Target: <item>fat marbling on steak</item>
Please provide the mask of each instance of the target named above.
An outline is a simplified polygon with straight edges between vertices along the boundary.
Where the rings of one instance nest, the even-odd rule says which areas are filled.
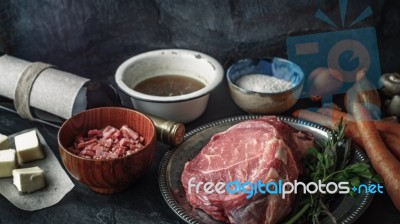
[[[200,182],[226,183],[237,180],[242,183],[247,181],[253,183],[259,180],[263,183],[272,181],[276,182],[280,180],[293,182],[300,174],[302,153],[314,145],[314,137],[309,133],[299,131],[284,123],[274,116],[267,116],[254,120],[249,120],[236,124],[225,131],[214,135],[208,143],[195,158],[185,164],[181,178],[188,202],[195,208],[200,208],[215,219],[223,222],[238,223],[277,223],[290,212],[295,197],[292,193],[283,199],[281,194],[256,194],[247,200],[245,193],[228,194],[227,192],[220,194],[216,192],[207,195],[201,184],[198,194],[193,186],[189,194],[188,187],[189,180],[194,177],[191,183],[195,185]]]

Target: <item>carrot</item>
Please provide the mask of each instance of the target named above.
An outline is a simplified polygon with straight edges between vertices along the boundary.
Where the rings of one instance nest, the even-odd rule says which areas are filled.
[[[330,113],[331,109],[326,108],[328,110],[321,110],[325,108],[320,108],[317,113],[307,110],[300,109],[295,111],[292,115],[297,118],[309,121],[326,127],[332,129],[336,128],[336,126],[340,121],[340,119],[344,117],[342,116],[337,116],[340,115],[349,115],[345,113],[338,111],[333,112],[335,113]],[[353,122],[345,122],[343,118],[343,122],[346,124],[345,135],[348,137],[352,138],[352,142],[353,141],[359,145],[363,147],[360,135],[356,126]],[[330,116],[326,116],[330,114],[335,114],[335,116],[329,117]],[[381,134],[386,136],[388,134],[386,133],[381,133]],[[354,121],[354,119],[351,114],[348,116],[351,116]]]
[[[384,141],[385,144],[388,148],[396,157],[400,162],[400,140],[399,136],[394,134],[382,131],[379,131],[380,135]],[[353,122],[347,122],[346,125],[345,135],[348,137],[352,138],[352,140],[360,146],[363,147],[363,144],[359,132],[355,123]],[[337,118],[332,118],[332,122],[336,124],[340,121],[341,117]]]
[[[400,139],[399,135],[391,133],[384,128],[387,123],[391,123],[388,121],[382,121],[376,122],[375,120],[374,124],[376,124],[378,130],[382,139],[383,139],[385,144],[392,154],[394,154],[396,158],[400,161]],[[345,136],[352,138],[352,141],[356,143],[363,148],[363,144],[361,138],[361,137],[356,126],[355,126],[354,122],[347,122],[346,125]],[[319,113],[327,115],[332,114],[332,121],[335,125],[339,122],[342,117],[345,121],[345,117],[351,117],[354,121],[354,117],[352,115],[344,113],[340,111],[335,111],[328,108],[322,108],[318,109]],[[342,114],[344,116],[338,116]]]
[[[383,178],[386,190],[388,193],[397,209],[400,210],[400,173],[397,172],[400,170],[400,163],[396,158],[400,153],[400,140],[398,135],[394,134],[392,129],[390,134],[388,128],[394,128],[397,126],[392,126],[386,125],[393,122],[373,122],[368,112],[360,103],[354,103],[353,105],[355,114],[353,114],[355,122],[347,122],[345,135],[352,138],[352,140],[361,146],[363,146],[373,166],[378,174]],[[316,123],[329,128],[335,128],[336,125],[343,116],[334,116],[330,117],[326,115],[306,110],[296,110],[293,114],[293,116],[312,122]],[[379,125],[382,130],[380,134],[375,124]],[[335,111],[335,114],[343,113],[342,115],[346,115],[345,113],[339,111]],[[386,146],[382,139],[384,138],[389,149]]]
[[[392,201],[398,210],[400,211],[400,163],[395,157],[387,148],[379,134],[379,133],[367,110],[359,103],[356,102],[351,105],[353,110],[353,115],[356,120],[356,124],[365,150],[367,154],[370,159],[372,165],[384,181],[384,185]]]
[[[295,111],[291,114],[295,117],[315,123],[332,129],[335,128],[335,124],[333,123],[331,118],[325,115],[324,115],[307,110],[303,109],[300,109]]]
[[[356,124],[352,123],[347,123],[345,127],[345,136],[351,138],[352,141],[356,143],[360,146],[363,147],[363,145],[360,134],[359,133]],[[338,123],[340,121],[338,121],[334,123]]]
[[[376,121],[374,122],[378,130],[382,132],[389,133],[396,135],[399,137],[400,137],[400,124],[392,122],[386,121]]]
[[[331,117],[314,112],[308,110],[300,109],[292,113],[293,116],[298,118],[301,119],[309,121],[331,129],[335,129],[337,124],[339,123],[340,119],[331,118]],[[349,123],[347,125],[346,123],[345,135],[348,137],[352,138],[353,141],[359,145],[362,146],[362,144],[357,128],[355,124]]]
[[[338,119],[343,118],[343,121],[347,121],[346,122],[350,121],[354,121],[354,117],[350,114],[340,111],[328,108],[319,108],[317,111],[317,112],[325,115],[330,116],[335,119]]]
[[[390,133],[384,133],[380,132],[381,136],[387,146],[392,153],[392,155],[393,153],[400,162],[400,138],[397,136]]]
[[[394,122],[386,121],[374,121],[376,127],[380,132],[384,132],[391,133],[400,137],[400,124]],[[324,115],[331,116],[333,120],[340,120],[342,117],[344,122],[354,121],[354,117],[350,114],[336,110],[333,110],[329,108],[322,108],[318,109],[318,113],[320,113]]]

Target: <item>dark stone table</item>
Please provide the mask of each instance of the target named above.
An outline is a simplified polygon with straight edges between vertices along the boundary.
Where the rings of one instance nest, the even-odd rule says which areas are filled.
[[[22,211],[14,206],[2,196],[0,196],[0,224],[13,223],[93,223],[184,223],[168,206],[164,200],[159,190],[158,183],[158,168],[163,155],[170,148],[162,143],[158,143],[156,156],[149,171],[143,176],[127,191],[113,195],[101,195],[94,192],[84,185],[77,181],[73,180],[76,186],[57,204],[48,208],[32,212]],[[245,114],[233,102],[229,96],[226,83],[224,81],[211,95],[208,107],[204,114],[197,120],[187,125],[187,130],[193,129],[203,124],[220,119]],[[37,127],[44,136],[47,142],[61,162],[57,147],[57,129],[52,127],[37,123],[33,123],[23,119],[12,113],[0,110],[0,133],[9,134],[23,130],[28,128]],[[376,195],[368,209],[356,223],[400,223],[400,213],[395,208],[387,195]],[[306,100],[301,100],[294,108],[305,107],[311,104]]]

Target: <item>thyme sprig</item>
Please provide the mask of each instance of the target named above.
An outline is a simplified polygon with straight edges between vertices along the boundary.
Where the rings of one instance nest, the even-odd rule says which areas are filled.
[[[332,131],[328,134],[328,139],[324,142],[317,144],[319,149],[314,147],[307,150],[305,157],[305,168],[304,179],[308,182],[316,182],[321,181],[322,184],[333,182],[337,183],[346,181],[350,183],[351,186],[360,186],[362,179],[369,179],[379,183],[381,181],[376,175],[369,164],[364,162],[360,162],[350,163],[351,147],[351,140],[345,137],[345,125],[340,121],[336,129]],[[327,202],[331,198],[336,195],[318,193],[313,194],[306,194],[302,195],[299,204],[299,209],[284,223],[291,224],[301,219],[317,224],[323,215],[325,215],[330,219],[332,223],[337,223],[337,221],[331,212]],[[354,196],[355,192],[350,190],[349,195]]]

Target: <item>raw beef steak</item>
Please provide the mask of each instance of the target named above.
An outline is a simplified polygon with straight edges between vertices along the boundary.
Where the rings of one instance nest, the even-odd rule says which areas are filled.
[[[242,183],[247,182],[256,183],[259,179],[263,184],[272,181],[276,182],[280,180],[292,182],[297,179],[302,168],[301,163],[302,153],[312,146],[314,141],[313,136],[309,133],[299,131],[282,122],[273,116],[268,116],[255,120],[250,120],[239,123],[220,133],[214,135],[209,142],[194,159],[186,163],[181,178],[188,202],[195,208],[200,208],[215,219],[220,221],[234,223],[275,223],[279,221],[289,213],[294,200],[294,194],[286,195],[284,200],[280,194],[256,194],[247,200],[245,193],[230,194],[226,192],[222,193],[206,193],[201,184],[198,193],[192,184],[211,182],[215,184],[219,182],[227,183],[236,180]],[[192,177],[191,188],[189,194],[188,183]]]

